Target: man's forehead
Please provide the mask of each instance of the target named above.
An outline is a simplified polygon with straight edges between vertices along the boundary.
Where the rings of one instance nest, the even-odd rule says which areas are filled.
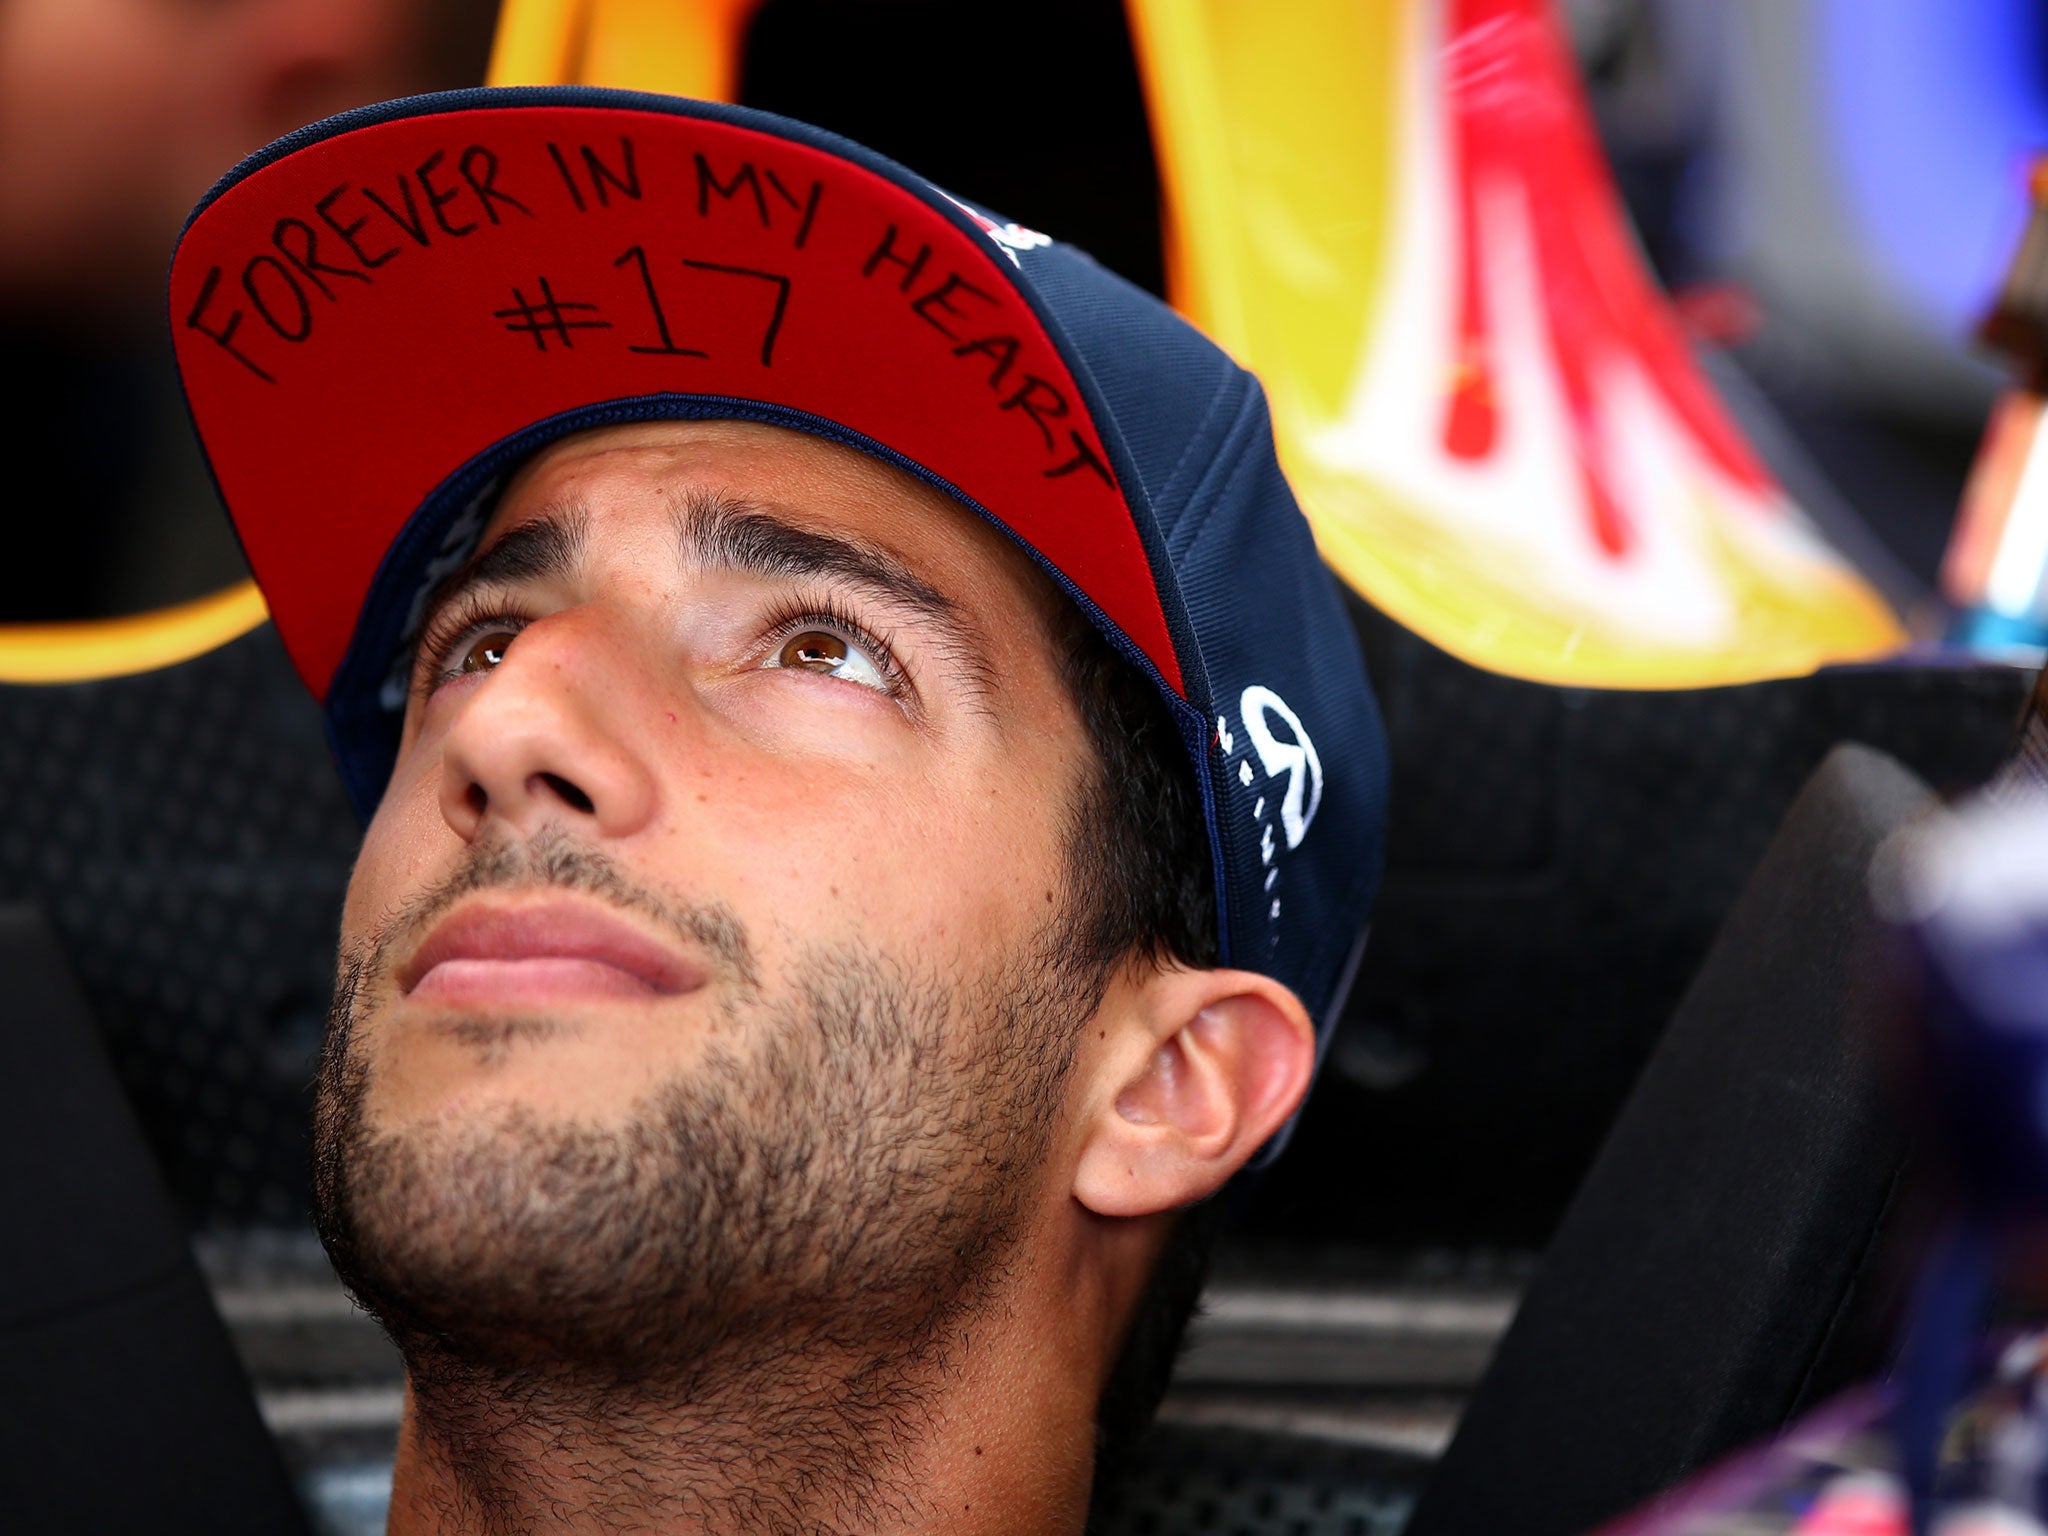
[[[897,525],[912,534],[940,538],[954,522],[980,521],[950,498],[900,470],[857,450],[791,429],[744,421],[647,421],[569,434],[530,457],[508,481],[480,542],[486,545],[506,530],[572,498],[599,519],[619,504],[645,508],[648,492],[673,502],[708,492],[751,505],[771,507],[795,520],[846,520],[851,516],[880,532]]]
[[[579,533],[593,551],[602,551],[609,524],[615,531],[621,513],[660,511],[688,531],[689,509],[711,498],[799,528],[809,528],[870,546],[898,561],[951,596],[965,600],[989,585],[1016,591],[1049,622],[1068,601],[1010,536],[943,491],[886,462],[848,446],[789,428],[735,420],[639,422],[571,434],[535,454],[510,478],[476,547],[484,553],[514,528],[573,509]]]

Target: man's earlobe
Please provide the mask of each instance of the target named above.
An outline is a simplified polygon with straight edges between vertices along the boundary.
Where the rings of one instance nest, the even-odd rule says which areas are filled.
[[[1099,1216],[1140,1216],[1175,1209],[1212,1195],[1285,1123],[1306,1094],[1315,1061],[1314,1027],[1293,991],[1268,977],[1240,970],[1164,971],[1145,982],[1139,1010],[1151,1020],[1154,1044],[1149,1055],[1096,1111],[1076,1171],[1074,1195]]]

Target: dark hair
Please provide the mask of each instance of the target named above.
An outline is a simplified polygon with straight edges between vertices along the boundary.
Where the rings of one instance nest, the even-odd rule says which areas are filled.
[[[1092,770],[1082,785],[1068,851],[1080,963],[1103,981],[1132,959],[1207,968],[1219,961],[1218,914],[1208,833],[1185,743],[1156,686],[1119,655],[1093,623],[1064,603],[1060,645],[1067,683],[1094,750]],[[1098,1488],[1148,1426],[1166,1389],[1184,1332],[1198,1302],[1217,1225],[1217,1201],[1182,1212],[1127,1326],[1124,1342],[1097,1408]]]

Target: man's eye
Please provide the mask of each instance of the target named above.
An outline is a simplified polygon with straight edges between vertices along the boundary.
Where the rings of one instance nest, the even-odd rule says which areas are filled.
[[[813,628],[794,633],[783,641],[769,665],[812,672],[860,684],[884,693],[891,692],[890,683],[876,662],[861,646],[832,631]]]
[[[494,669],[501,663],[507,650],[515,637],[515,632],[507,630],[493,630],[475,637],[463,652],[452,671],[461,674],[481,673]]]

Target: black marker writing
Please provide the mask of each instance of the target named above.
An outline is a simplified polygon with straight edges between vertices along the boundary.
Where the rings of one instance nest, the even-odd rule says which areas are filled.
[[[699,216],[709,216],[710,196],[715,192],[722,200],[731,201],[743,188],[751,194],[760,226],[769,227],[769,212],[759,178],[752,163],[744,160],[728,181],[720,181],[703,152],[694,153],[697,180]]]
[[[374,255],[364,249],[357,237],[371,219],[367,214],[345,225],[332,213],[333,205],[351,190],[350,184],[345,182],[332,189],[315,203],[315,213],[351,251],[366,268],[375,269],[399,253],[396,246]]]
[[[223,269],[217,265],[209,268],[196,299],[185,319],[185,326],[206,336],[264,382],[276,382],[274,376],[251,359],[233,343],[243,318],[243,311],[238,308],[231,310],[217,330],[205,323],[205,314],[213,299],[223,275]]]
[[[696,171],[698,212],[701,217],[710,217],[712,195],[729,204],[746,193],[762,229],[773,229],[775,221],[769,193],[799,217],[791,245],[801,250],[809,236],[824,189],[822,181],[813,181],[806,197],[798,198],[772,168],[758,169],[752,161],[742,160],[729,177],[721,179],[704,152],[696,152],[693,157]]]
[[[932,254],[930,244],[922,244],[914,257],[907,257],[896,251],[897,225],[890,223],[879,244],[863,265],[862,277],[872,277],[883,262],[890,262],[905,269],[899,285],[899,291],[908,292]]]
[[[620,135],[619,166],[609,165],[589,144],[576,145],[591,190],[600,208],[609,207],[612,192],[616,191],[629,200],[640,201],[642,194],[634,144],[630,136]],[[546,148],[578,212],[587,211],[588,203],[568,158],[557,144],[548,140]]]
[[[298,218],[287,217],[278,219],[273,227],[272,243],[326,298],[333,300],[336,296],[321,274],[346,278],[368,284],[371,280],[368,274],[351,267],[339,266],[321,259],[318,253],[318,237],[312,226]]]
[[[754,269],[697,261],[685,258],[682,265],[696,270],[719,273],[768,283],[776,287],[776,296],[770,318],[763,336],[759,359],[764,367],[772,366],[775,343],[784,319],[792,281],[787,276]]]
[[[612,328],[609,321],[591,318],[569,318],[567,312],[595,312],[599,308],[595,304],[557,299],[547,278],[543,276],[538,279],[542,299],[538,305],[529,303],[520,287],[513,288],[513,306],[492,311],[493,317],[504,320],[507,332],[531,335],[539,352],[547,352],[549,334],[556,337],[564,348],[573,348],[573,331]]]
[[[1059,418],[1068,415],[1069,407],[1062,392],[1054,385],[1034,374],[1027,372],[1016,390],[999,403],[1002,410],[1022,410],[1038,428],[1049,450],[1054,444],[1054,437],[1046,418]]]
[[[498,157],[491,149],[479,144],[472,144],[463,151],[458,164],[458,170],[476,196],[484,212],[493,225],[502,222],[493,204],[501,201],[529,218],[533,216],[530,209],[516,197],[498,188],[495,181],[500,167]]]
[[[288,342],[301,343],[310,335],[313,319],[310,303],[292,272],[278,258],[259,254],[245,264],[242,275],[242,286],[260,316],[273,331]],[[297,316],[295,324],[286,325],[273,310],[256,280],[258,272],[264,270],[274,272],[288,291]],[[271,287],[276,297],[282,300],[283,296],[272,282]]]
[[[1093,471],[1110,489],[1115,489],[1115,481],[1107,466],[1079,431],[1069,428],[1068,435],[1075,454],[1065,462],[1042,471],[1046,478],[1060,478],[1084,468]]]
[[[984,308],[1002,309],[1002,301],[993,293],[951,270],[908,299],[908,307],[921,320],[954,344],[949,349],[954,358],[982,360],[987,366],[986,382],[1000,411],[1020,413],[1035,429],[1049,458],[1070,447],[1071,453],[1041,471],[1048,478],[1060,478],[1088,470],[1114,490],[1116,482],[1099,452],[1083,433],[1063,422],[1074,410],[1059,384],[1026,370],[1012,380],[1025,345],[1018,335],[1002,332],[976,336],[973,323]],[[919,243],[913,251],[895,223],[890,223],[861,267],[863,277],[873,279],[887,267],[899,292],[910,296],[934,254],[930,243]]]
[[[995,296],[960,277],[957,273],[949,273],[939,284],[913,300],[910,307],[920,318],[938,330],[950,340],[959,340],[958,334],[932,311],[937,310],[956,319],[967,319],[967,314],[952,302],[954,294],[967,294],[989,305],[997,305]]]
[[[608,184],[630,200],[641,199],[641,189],[636,165],[633,140],[622,134],[619,140],[622,160],[623,174],[614,171],[604,163],[593,148],[588,145],[578,146],[601,206],[609,206]]]
[[[673,341],[643,247],[637,245],[630,247],[615,260],[614,267],[622,266],[631,260],[637,267],[660,342],[659,346],[631,345],[629,350],[639,353],[688,356],[702,358],[709,355],[701,350],[678,346]]]
[[[442,231],[452,237],[460,237],[473,233],[478,226],[473,222],[452,224],[443,209],[459,196],[459,190],[452,188],[444,190],[436,187],[430,178],[430,173],[437,168],[445,157],[445,151],[437,150],[416,168],[414,173],[425,195],[432,215]]]
[[[824,189],[823,180],[814,180],[807,196],[800,205],[798,200],[784,185],[773,169],[764,171],[769,185],[792,208],[801,208],[801,218],[792,242],[795,249],[802,250],[809,235]]]
[[[993,366],[987,381],[991,388],[998,387],[1014,363],[1022,345],[1017,337],[1010,335],[991,335],[970,340],[953,348],[953,356],[961,357],[979,353],[993,359]]]
[[[423,216],[416,207],[409,180],[402,173],[398,178],[398,188],[407,214],[402,218],[377,191],[366,186],[363,190],[364,196],[419,246],[424,247],[431,243]]]
[[[587,206],[568,163],[559,147],[552,141],[548,141],[546,147],[577,211],[585,211]]]

